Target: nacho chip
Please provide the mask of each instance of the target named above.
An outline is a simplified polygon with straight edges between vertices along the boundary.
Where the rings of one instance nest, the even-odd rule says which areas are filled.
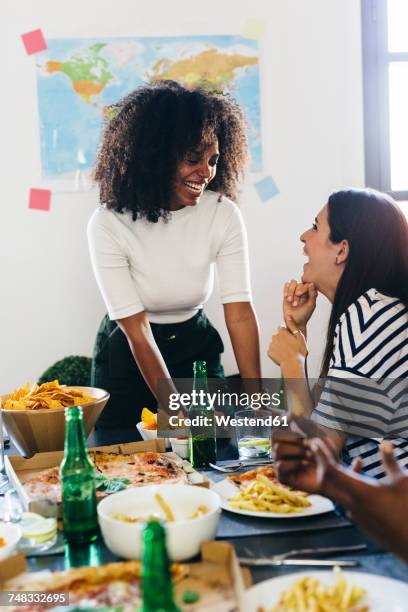
[[[146,407],[144,407],[141,414],[141,419],[143,424],[143,428],[146,430],[156,430],[157,428],[157,414],[153,413],[151,410]]]
[[[3,400],[2,408],[8,410],[24,410],[57,409],[71,406],[80,405],[94,401],[94,398],[84,393],[78,389],[70,389],[65,386],[59,385],[59,380],[54,380],[41,385],[35,384],[31,389],[28,383],[18,390],[13,391],[7,399]]]

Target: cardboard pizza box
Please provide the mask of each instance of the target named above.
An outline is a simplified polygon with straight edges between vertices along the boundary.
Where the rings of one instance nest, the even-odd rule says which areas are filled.
[[[16,576],[21,574],[27,570],[27,565],[25,557],[23,553],[19,552],[0,561],[0,588],[9,580]]]
[[[5,469],[11,483],[18,493],[22,502],[24,510],[31,510],[29,497],[23,485],[31,476],[49,468],[59,466],[64,456],[64,451],[49,451],[51,452],[37,453],[32,458],[25,458],[19,455],[12,456],[8,455],[5,456]],[[163,439],[154,439],[154,440],[134,442],[104,446],[94,447],[88,450],[104,452],[128,454],[138,452],[150,451],[164,453],[169,456],[178,460],[183,467],[191,484],[208,488],[210,486],[210,482],[207,476],[194,470],[190,464],[173,453],[165,453],[165,445]]]
[[[181,610],[189,609],[195,612],[235,612],[239,610],[244,612],[243,603],[244,592],[252,583],[251,575],[247,568],[240,568],[233,546],[229,543],[217,541],[209,541],[202,544],[201,551],[201,558],[198,562],[186,563],[188,567],[188,572],[186,576],[176,583],[174,588],[175,598]],[[27,572],[24,556],[20,554],[19,560],[8,567],[1,586],[10,590],[30,590],[30,580],[38,580],[51,574],[50,569],[43,572]],[[187,591],[195,593],[199,596],[197,603],[190,607],[183,603],[183,596]],[[1,579],[1,563],[0,565],[0,581]]]
[[[183,595],[186,591],[198,593],[199,597],[195,610],[205,612],[231,612],[238,610],[244,612],[243,603],[244,592],[252,583],[251,575],[246,568],[240,568],[233,546],[227,542],[215,541],[203,542],[201,549],[201,558],[199,562],[189,564],[189,574],[175,585],[174,591],[177,604],[183,611]]]

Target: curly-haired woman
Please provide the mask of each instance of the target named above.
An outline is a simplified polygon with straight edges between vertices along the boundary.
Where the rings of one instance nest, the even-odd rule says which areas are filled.
[[[230,200],[236,200],[238,182],[243,177],[247,156],[246,125],[240,108],[229,96],[198,89],[189,90],[171,80],[138,88],[119,103],[116,114],[106,128],[95,171],[95,178],[100,188],[101,205],[93,214],[88,226],[88,238],[93,269],[108,312],[99,328],[93,362],[92,384],[107,389],[112,395],[98,423],[99,427],[124,427],[134,425],[140,418],[141,407],[155,404],[159,394],[159,380],[190,377],[194,360],[206,360],[208,376],[223,377],[220,355],[223,351],[222,339],[203,313],[202,304],[208,300],[213,288],[214,264],[217,272],[226,323],[241,376],[247,378],[260,378],[259,339],[257,320],[251,303],[246,236],[239,208]]]

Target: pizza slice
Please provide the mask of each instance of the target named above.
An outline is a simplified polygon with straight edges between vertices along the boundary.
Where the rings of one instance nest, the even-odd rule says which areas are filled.
[[[24,488],[29,497],[29,498],[36,499],[42,498],[46,499],[48,496],[56,494],[58,502],[61,498],[61,492],[59,470],[59,465],[42,471],[32,476],[23,483]]]
[[[97,471],[110,478],[126,478],[130,480],[130,486],[142,486],[148,484],[157,484],[164,483],[168,484],[188,482],[187,476],[182,466],[174,459],[164,454],[153,452],[134,453],[127,455],[121,455],[106,453],[99,453],[97,450],[93,455],[93,459]]]
[[[245,472],[241,474],[235,474],[228,476],[229,481],[230,480],[242,490],[246,490],[249,485],[256,480],[257,476],[261,475],[265,477],[275,486],[284,489],[290,489],[286,485],[282,484],[277,478],[275,469],[271,466],[262,466],[255,469]],[[303,497],[307,497],[309,495],[302,491],[296,491],[294,492]]]
[[[120,607],[123,612],[134,611],[141,604],[141,592],[140,588],[141,574],[141,563],[137,561],[127,561],[125,562],[111,563],[96,567],[82,567],[56,573],[50,576],[30,582],[21,587],[21,591],[29,588],[30,592],[40,591],[41,599],[47,600],[46,594],[69,593],[69,607],[82,608]],[[25,606],[20,605],[12,610],[15,612],[40,612],[59,607],[61,603],[56,596],[55,606],[49,603],[37,603]],[[177,582],[189,574],[189,566],[173,563],[171,569],[173,581]]]
[[[147,452],[127,454],[109,453],[98,451],[91,451],[90,456],[94,463],[97,482],[97,497],[101,498],[125,488],[135,486],[142,486],[150,484],[163,484],[188,483],[188,477],[181,464],[176,460],[164,454],[155,452]],[[59,467],[54,467],[42,471],[32,476],[24,483],[24,487],[29,497],[46,497],[57,487],[57,498],[61,500],[61,485],[59,473]]]

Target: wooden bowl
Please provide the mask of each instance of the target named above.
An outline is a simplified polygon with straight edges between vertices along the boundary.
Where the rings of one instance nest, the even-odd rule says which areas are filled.
[[[6,410],[2,408],[1,413],[4,425],[12,442],[23,456],[30,457],[39,452],[63,450],[65,438],[65,408],[30,410]],[[78,389],[93,397],[94,401],[82,405],[84,425],[86,437],[88,437],[93,429],[98,418],[106,404],[110,396],[108,392],[102,389],[90,387],[80,387],[70,387]],[[10,395],[4,395],[0,397],[2,404]]]

